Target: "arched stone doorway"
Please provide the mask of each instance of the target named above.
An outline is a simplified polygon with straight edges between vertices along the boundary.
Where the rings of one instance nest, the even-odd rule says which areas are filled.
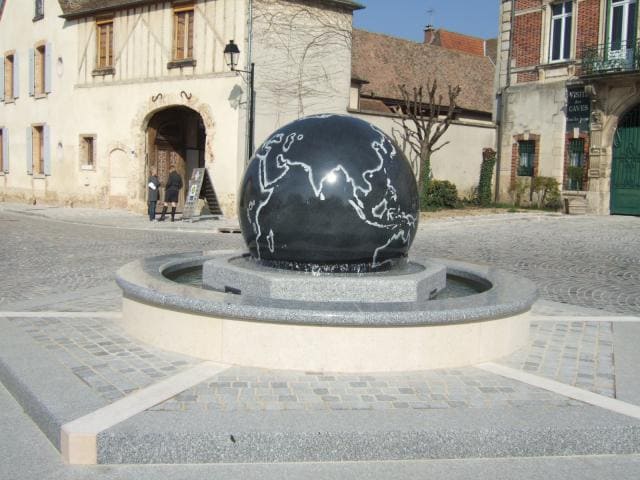
[[[611,214],[634,215],[640,215],[640,104],[638,104],[621,117],[613,139],[613,154],[611,176],[611,195],[610,210]]]
[[[187,107],[176,106],[164,109],[154,114],[149,121],[147,132],[147,151],[148,157],[145,184],[151,169],[156,167],[161,184],[160,199],[164,200],[164,186],[167,181],[171,163],[176,164],[176,169],[183,179],[183,187],[180,193],[178,207],[178,212],[182,212],[188,183],[193,169],[204,167],[204,159],[206,139],[206,132],[202,118],[199,113]],[[157,208],[161,208],[159,203]]]

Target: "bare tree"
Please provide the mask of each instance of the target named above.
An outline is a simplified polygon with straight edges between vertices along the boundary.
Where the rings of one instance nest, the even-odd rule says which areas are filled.
[[[306,109],[318,110],[344,86],[335,83],[349,64],[349,54],[351,47],[351,16],[349,12],[321,5],[316,0],[257,0],[254,5],[254,31],[261,42],[255,46],[260,59],[260,84],[262,88],[261,102],[272,104],[277,112],[286,112],[290,115],[303,116]]]
[[[437,80],[428,80],[425,86],[414,87],[411,91],[404,85],[399,85],[398,88],[402,97],[402,104],[396,107],[395,112],[399,117],[396,122],[402,129],[394,132],[396,137],[404,151],[409,153],[418,179],[418,188],[422,204],[431,176],[431,155],[445,146],[450,142],[438,143],[453,121],[457,103],[457,99],[461,91],[460,86],[448,86],[448,103],[443,106],[443,95],[438,93],[438,87]]]

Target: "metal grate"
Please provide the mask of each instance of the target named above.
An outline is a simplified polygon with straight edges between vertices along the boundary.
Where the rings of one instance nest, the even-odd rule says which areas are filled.
[[[535,151],[535,142],[531,140],[526,140],[524,141],[519,141],[518,144],[519,159],[518,170],[518,176],[533,176],[533,170]]]

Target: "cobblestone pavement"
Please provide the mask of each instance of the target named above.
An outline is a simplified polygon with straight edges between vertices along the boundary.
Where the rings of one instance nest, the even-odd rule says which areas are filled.
[[[640,315],[640,218],[620,216],[567,216],[528,214],[503,214],[484,217],[466,217],[422,222],[412,249],[414,253],[493,265],[528,277],[538,285],[541,297],[548,300],[632,315]],[[113,281],[115,271],[125,263],[144,256],[208,249],[243,248],[241,235],[196,231],[187,232],[160,230],[138,221],[139,228],[114,228],[114,215],[96,210],[82,215],[82,221],[108,224],[109,227],[71,223],[75,209],[68,209],[65,217],[58,211],[58,216],[69,221],[55,221],[44,217],[17,213],[0,204],[0,244],[2,248],[0,271],[0,310],[119,310],[119,291]],[[206,228],[207,222],[201,222],[200,228]]]
[[[501,363],[544,377],[610,397],[615,397],[615,387],[613,339],[612,323],[608,322],[557,322],[544,321],[531,323],[529,346],[502,360]]]
[[[577,217],[503,214],[487,217],[423,222],[412,249],[419,254],[490,264],[527,276],[538,284],[542,298],[629,314],[640,315],[640,219],[633,217]],[[221,248],[243,248],[240,235],[195,231],[185,232],[161,230],[143,223],[139,228],[112,228],[119,215],[105,214],[107,226],[90,225],[50,218],[0,210],[0,242],[2,249],[0,284],[0,311],[85,311],[120,310],[120,292],[113,280],[115,272],[121,265],[143,256]],[[374,377],[316,375],[246,369],[234,369],[155,408],[162,409],[266,409],[456,408],[495,405],[514,406],[532,401],[562,403],[570,400],[470,368],[398,376],[381,374]],[[110,401],[193,364],[195,360],[137,345],[108,318],[44,318],[36,319],[13,319],[44,347],[55,352],[59,362]],[[530,347],[503,361],[508,365],[609,396],[615,396],[611,325],[607,323],[572,322],[534,322]]]
[[[632,315],[640,315],[640,217],[610,216],[524,216],[520,215],[510,218],[509,214],[484,218],[475,217],[451,221],[422,222],[412,250],[436,257],[444,257],[471,262],[489,264],[525,276],[537,284],[541,297],[548,300]]]
[[[355,375],[281,371],[234,367],[216,377],[182,393],[157,406],[153,410],[185,411],[191,409],[237,411],[274,410],[361,410],[517,407],[538,404],[569,406],[579,402],[471,367],[414,373]],[[156,349],[131,338],[111,318],[65,318],[56,316],[44,318],[10,317],[10,321],[21,328],[44,348],[53,353],[61,368],[66,368],[105,399],[111,402],[198,363],[196,359]],[[501,361],[505,364],[605,395],[614,396],[614,368],[610,322],[532,322],[530,346]]]
[[[562,406],[578,405],[580,402],[469,367],[457,369],[444,369],[426,372],[391,374],[351,375],[307,372],[274,371],[243,368],[233,368],[213,380],[196,386],[153,408],[153,410],[185,411],[192,409],[233,411],[278,410],[379,410],[520,407],[533,405]]]
[[[211,382],[205,382],[155,407],[160,410],[188,410],[194,408],[210,410],[321,410],[438,409],[448,408],[519,407],[536,404],[561,406],[574,405],[578,402],[504,378],[493,375],[472,367],[403,374],[374,374],[369,376],[288,372],[241,368],[229,370]],[[532,322],[529,346],[499,361],[509,366],[611,397],[615,397],[615,381],[611,322]]]
[[[195,234],[149,229],[144,230],[108,228],[56,221],[37,216],[18,214],[0,209],[0,243],[1,247],[0,284],[0,310],[24,311],[29,310],[95,311],[102,310],[120,310],[120,292],[114,281],[116,271],[124,264],[145,256],[218,248],[240,248],[242,243],[239,235],[204,232]]]
[[[110,402],[117,400],[134,391],[148,386],[198,363],[197,359],[165,351],[143,344],[131,338],[118,327],[113,320],[105,318],[17,318],[9,317],[10,321],[24,330],[45,349],[52,353],[62,368],[67,368],[83,382],[93,389],[106,400]]]

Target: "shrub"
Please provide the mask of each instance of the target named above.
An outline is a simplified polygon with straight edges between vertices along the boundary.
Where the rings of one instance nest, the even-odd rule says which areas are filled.
[[[492,182],[493,172],[496,161],[496,153],[493,149],[487,148],[483,150],[483,157],[477,195],[477,203],[481,206],[485,207],[490,205],[492,202]]]
[[[539,176],[532,178],[531,191],[536,194],[539,201],[539,205],[546,208],[557,209],[561,207],[559,184],[555,178]]]
[[[431,207],[442,208],[442,207],[451,208],[456,208],[459,202],[456,185],[446,180],[432,180],[429,185],[426,194],[425,202],[424,203],[427,208]]]
[[[511,196],[513,203],[515,207],[520,207],[524,193],[526,192],[528,186],[528,182],[521,178],[518,178],[516,181],[511,183],[509,188],[509,192]]]
[[[584,168],[581,166],[569,166],[567,170],[567,175],[570,181],[569,184],[569,188],[572,189],[581,190],[583,181],[584,172]]]

